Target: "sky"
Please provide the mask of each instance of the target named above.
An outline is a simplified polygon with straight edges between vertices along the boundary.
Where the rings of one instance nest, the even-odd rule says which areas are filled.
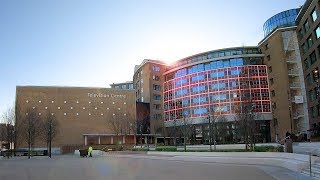
[[[37,86],[66,86],[89,87],[109,87],[109,84],[119,82],[132,81],[134,66],[139,64],[145,59],[161,60],[170,63],[188,56],[215,49],[242,46],[255,46],[263,37],[263,23],[272,16],[282,11],[302,6],[305,0],[229,0],[225,1],[211,0],[93,0],[27,0],[0,0],[0,115],[14,105],[16,86],[32,85]]]

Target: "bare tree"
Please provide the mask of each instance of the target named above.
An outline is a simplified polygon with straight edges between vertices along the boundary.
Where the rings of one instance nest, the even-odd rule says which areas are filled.
[[[5,139],[7,143],[8,148],[11,152],[12,151],[14,147],[15,131],[15,109],[13,108],[9,108],[4,112],[3,117],[2,117],[5,123],[5,131],[3,128],[3,132],[1,132],[2,139]]]
[[[237,112],[235,115],[236,128],[238,133],[239,136],[240,134],[240,138],[243,138],[244,142],[246,145],[246,150],[250,149],[251,150],[255,149],[254,148],[254,136],[256,128],[256,124],[255,119],[256,119],[258,115],[254,110],[254,104],[251,99],[246,99],[248,100],[243,100],[240,106],[238,107]]]
[[[29,108],[26,115],[23,119],[22,118],[18,125],[19,127],[20,134],[28,146],[28,158],[30,158],[32,149],[33,149],[36,141],[39,137],[41,137],[42,132],[41,130],[42,124],[39,116],[37,111],[35,109]]]
[[[50,112],[49,110],[42,124],[43,127],[41,128],[42,130],[42,137],[43,139],[47,144],[48,155],[51,159],[52,147],[52,143],[57,135],[59,131],[59,123],[54,115],[55,114],[48,113]]]

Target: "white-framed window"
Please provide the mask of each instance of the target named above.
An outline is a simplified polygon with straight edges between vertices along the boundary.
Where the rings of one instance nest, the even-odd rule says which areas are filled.
[[[76,113],[77,116],[79,116],[79,113]]]
[[[95,107],[95,111],[96,110],[99,108]]]
[[[64,116],[68,115],[66,114],[68,113],[64,113]]]
[[[54,115],[54,113],[51,113],[51,115]]]
[[[26,99],[26,103],[29,103],[28,99],[27,101]]]
[[[76,101],[77,105],[79,102],[80,101]]]
[[[109,108],[106,109],[109,110]]]
[[[102,104],[105,102],[101,101],[101,105]]]
[[[87,108],[83,107],[83,111],[84,110]]]
[[[120,110],[120,108],[117,109]]]
[[[28,113],[25,114],[28,115]]]
[[[58,109],[61,109],[59,106]]]
[[[141,88],[141,93],[143,93],[143,88]]]
[[[48,109],[48,107],[45,107],[45,109]]]
[[[125,102],[122,104],[126,104],[126,102]]]
[[[91,116],[91,113],[87,114],[90,116]]]
[[[55,101],[51,101],[52,105],[54,102]]]
[[[41,103],[43,101],[39,100],[38,102]]]
[[[32,109],[35,109],[35,107],[32,107]]]
[[[144,102],[144,97],[141,97],[141,102]]]
[[[91,104],[91,101],[89,101],[89,104]]]
[[[115,104],[115,102],[112,102],[112,104]]]
[[[103,113],[101,113],[101,116],[103,116]]]
[[[68,101],[64,101],[64,104],[68,103],[66,102]]]
[[[70,107],[70,109],[73,109],[73,107]]]

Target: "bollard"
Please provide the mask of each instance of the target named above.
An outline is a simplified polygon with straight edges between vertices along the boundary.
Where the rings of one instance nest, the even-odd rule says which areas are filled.
[[[312,177],[312,173],[311,160],[311,151],[309,154],[309,163],[310,171],[309,169],[310,177]]]

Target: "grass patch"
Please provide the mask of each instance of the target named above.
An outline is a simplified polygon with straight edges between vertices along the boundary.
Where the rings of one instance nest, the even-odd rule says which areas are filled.
[[[150,149],[144,148],[134,148],[130,150],[134,151],[148,151]]]
[[[175,147],[158,147],[154,150],[157,151],[161,151],[172,152],[176,152],[177,150],[177,148]]]

